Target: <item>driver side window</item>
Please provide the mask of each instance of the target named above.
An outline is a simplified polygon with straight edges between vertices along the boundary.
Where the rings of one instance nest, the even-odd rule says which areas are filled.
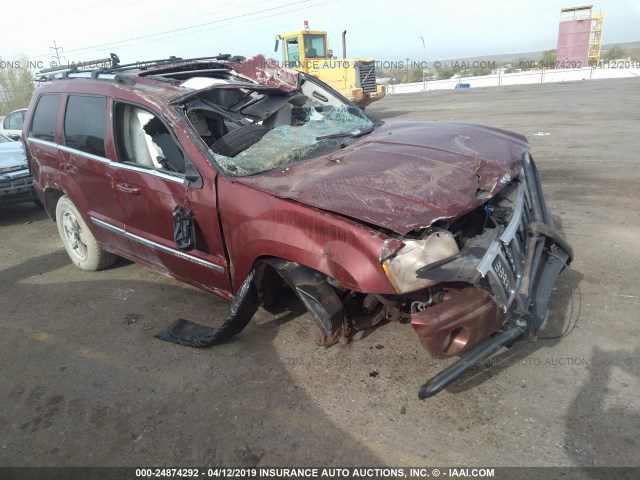
[[[174,140],[164,122],[157,116],[145,109],[134,105],[118,103],[115,109],[115,129],[120,159],[124,162],[167,171],[181,173],[185,173],[185,162],[183,153]]]

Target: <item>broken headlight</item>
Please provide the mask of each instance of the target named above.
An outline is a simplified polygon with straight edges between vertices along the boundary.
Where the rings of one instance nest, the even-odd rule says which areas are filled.
[[[455,255],[460,252],[453,235],[449,231],[440,230],[429,234],[425,239],[407,239],[400,242],[395,239],[387,240],[382,260],[382,268],[397,294],[407,293],[423,289],[439,282],[433,280],[417,278],[416,271],[422,267]],[[390,251],[395,247],[396,251]]]

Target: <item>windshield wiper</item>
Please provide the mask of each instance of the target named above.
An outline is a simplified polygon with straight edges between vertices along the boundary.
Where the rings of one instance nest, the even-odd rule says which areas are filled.
[[[372,132],[375,129],[376,125],[374,124],[369,127],[363,130],[359,130],[354,132],[353,130],[339,133],[320,136],[316,137],[316,141],[317,140],[336,138],[342,138],[344,137],[357,138]]]

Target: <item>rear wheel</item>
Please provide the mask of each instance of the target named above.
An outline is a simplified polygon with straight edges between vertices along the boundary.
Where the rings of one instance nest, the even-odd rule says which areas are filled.
[[[105,268],[113,264],[118,257],[114,254],[103,250],[90,231],[75,206],[67,196],[62,196],[59,200],[56,206],[56,221],[59,233],[67,253],[75,265],[82,270],[95,271]]]

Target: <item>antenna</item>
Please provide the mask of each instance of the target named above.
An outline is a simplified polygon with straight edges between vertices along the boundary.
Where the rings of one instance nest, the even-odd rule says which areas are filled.
[[[50,52],[54,52],[56,53],[52,53],[51,57],[56,59],[58,65],[61,65],[62,63],[61,57],[59,51],[63,53],[64,53],[63,49],[62,47],[58,47],[55,41],[55,39],[53,43],[54,45],[53,47],[49,47]],[[66,59],[63,54],[62,58]]]

